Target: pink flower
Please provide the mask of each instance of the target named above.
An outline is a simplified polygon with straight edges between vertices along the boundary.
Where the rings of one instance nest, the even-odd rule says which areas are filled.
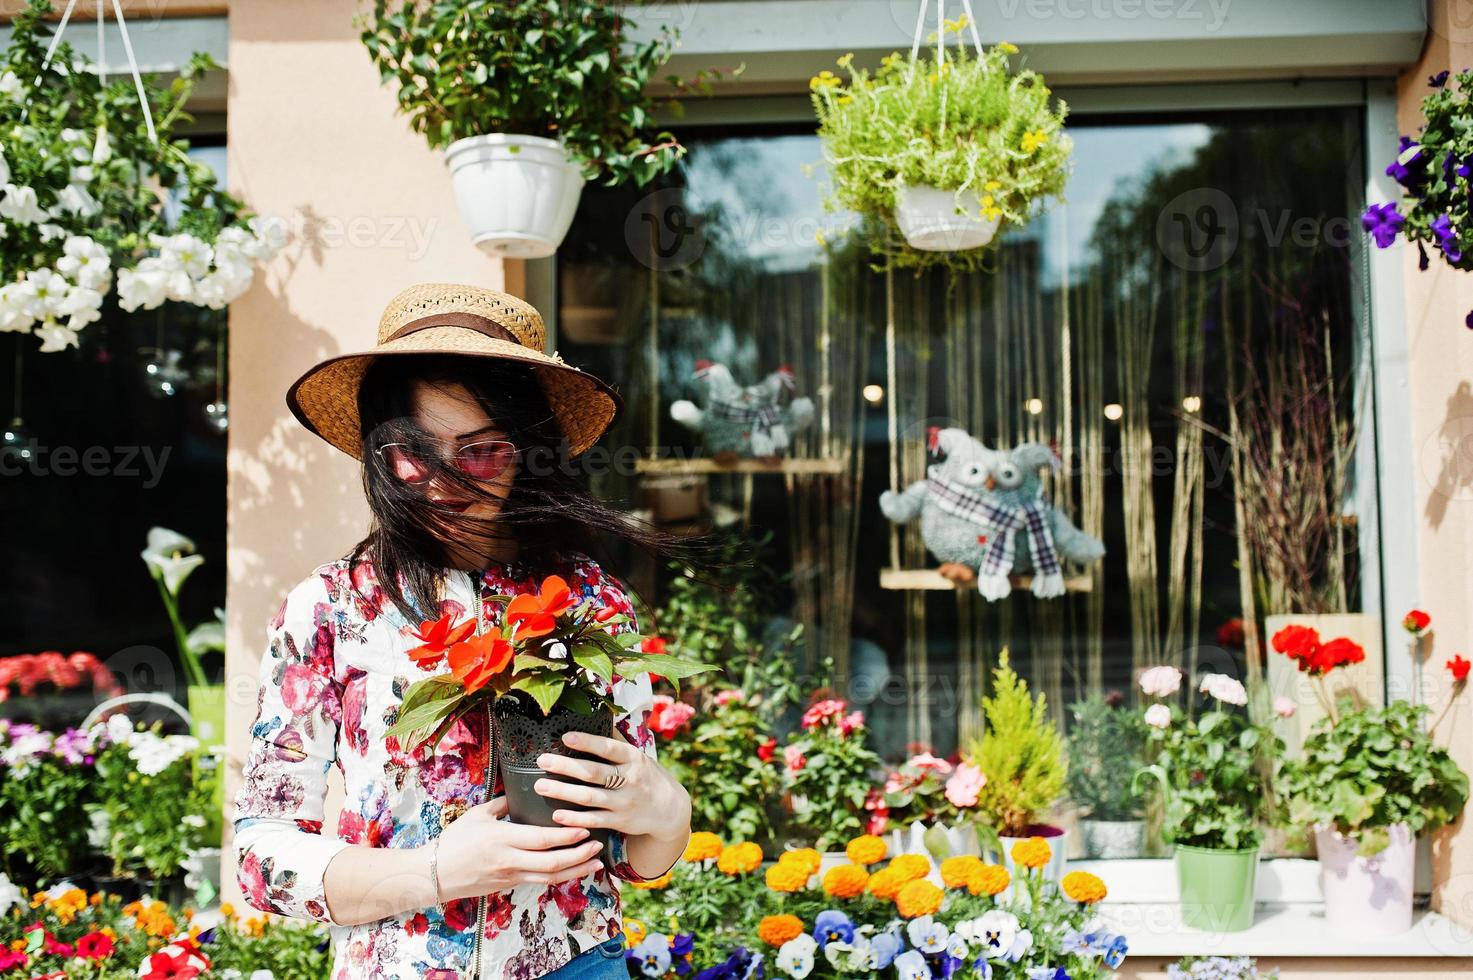
[[[1209,695],[1218,701],[1241,706],[1247,704],[1247,693],[1242,683],[1226,675],[1220,674],[1208,674],[1203,677],[1200,687],[1200,691]]]
[[[1154,704],[1145,711],[1144,718],[1146,724],[1154,728],[1163,730],[1170,726],[1172,717],[1170,708],[1163,704]]]
[[[1284,696],[1275,697],[1273,704],[1273,710],[1276,715],[1281,718],[1292,718],[1297,712],[1297,705],[1291,698]]]
[[[856,710],[842,717],[839,723],[841,735],[846,737],[858,729],[864,726],[865,721],[863,712]]]
[[[695,712],[693,707],[683,702],[676,701],[668,695],[655,695],[652,700],[653,706],[648,718],[647,728],[667,738],[674,736],[693,716]]]
[[[959,808],[969,808],[977,804],[981,789],[985,786],[986,778],[980,768],[965,762],[958,766],[955,772],[947,782],[945,788],[945,795],[948,801]]]
[[[797,772],[802,770],[806,764],[806,760],[800,748],[795,745],[789,745],[784,748],[784,757],[786,765],[789,771],[793,772]]]
[[[805,729],[812,729],[827,723],[830,719],[843,718],[846,706],[844,702],[836,699],[827,699],[815,703],[807,709],[801,720],[801,726]]]
[[[952,772],[952,765],[944,759],[938,758],[928,751],[912,756],[908,761],[908,765],[920,769],[925,772],[933,771],[943,775]]]
[[[714,698],[714,702],[717,707],[722,707],[735,702],[739,703],[743,700],[744,695],[740,688],[720,691]]]
[[[1179,669],[1173,666],[1156,666],[1148,669],[1142,673],[1139,682],[1140,689],[1148,696],[1157,697],[1168,697],[1177,693],[1181,685],[1183,674]]]

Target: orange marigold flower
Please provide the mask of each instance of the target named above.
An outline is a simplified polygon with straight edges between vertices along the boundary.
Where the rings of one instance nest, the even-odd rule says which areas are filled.
[[[684,861],[694,863],[719,857],[723,847],[722,841],[715,833],[701,831],[692,833],[682,857]]]
[[[931,871],[931,861],[921,854],[902,854],[893,859],[887,867],[896,871],[902,881],[907,882],[925,877]]]
[[[870,877],[867,887],[869,893],[883,900],[890,900],[895,898],[899,891],[907,882],[893,867],[886,867],[877,872]]]
[[[817,872],[822,863],[822,855],[816,850],[812,848],[801,848],[784,852],[779,858],[779,862],[786,863],[794,863],[805,868],[809,877]]]
[[[924,878],[907,882],[897,894],[895,900],[897,909],[902,917],[911,918],[933,914],[940,909],[944,894],[942,890]]]
[[[949,858],[941,863],[940,871],[944,884],[951,888],[961,888],[965,887],[973,874],[983,866],[979,857],[968,855]]]
[[[863,894],[870,879],[869,873],[858,864],[838,865],[825,873],[822,880],[823,891],[828,895],[837,898],[853,898]]]
[[[1052,857],[1052,851],[1049,845],[1042,837],[1035,836],[1019,841],[1012,846],[1011,856],[1016,864],[1032,869],[1038,869],[1047,865]]]
[[[671,882],[673,878],[672,872],[668,871],[666,873],[656,878],[645,881],[633,881],[629,882],[633,888],[648,890],[658,890],[667,887]]]
[[[984,894],[995,896],[1006,890],[1011,882],[1011,875],[1004,866],[992,864],[984,864],[973,871],[967,882],[968,892],[974,896]]]
[[[802,920],[791,913],[765,916],[759,923],[757,933],[762,940],[772,947],[780,947],[805,932]]]
[[[871,834],[866,834],[854,838],[849,841],[846,847],[846,853],[851,861],[859,865],[871,865],[883,860],[888,854],[888,846],[882,837]]]
[[[1065,875],[1061,881],[1062,890],[1071,899],[1082,904],[1094,904],[1104,899],[1107,894],[1106,886],[1100,878],[1087,872],[1075,871]]]
[[[729,875],[749,874],[761,864],[762,854],[760,846],[752,842],[742,842],[723,847],[717,859],[718,870]]]
[[[768,889],[778,892],[796,892],[806,885],[811,875],[805,864],[795,861],[779,861],[767,869],[765,878]]]

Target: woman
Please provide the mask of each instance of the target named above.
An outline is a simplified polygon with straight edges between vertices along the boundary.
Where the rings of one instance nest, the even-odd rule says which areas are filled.
[[[424,672],[408,656],[427,620],[478,615],[483,629],[499,626],[502,606],[491,597],[534,591],[545,575],[558,573],[579,593],[633,616],[623,587],[588,556],[602,535],[658,546],[660,541],[582,491],[569,465],[604,433],[619,409],[618,397],[602,382],[543,353],[543,325],[536,310],[513,297],[476,287],[420,285],[393,299],[379,324],[379,345],[365,353],[329,359],[308,371],[290,390],[287,403],[307,428],[361,461],[372,521],[368,535],[348,556],[321,566],[291,591],[270,625],[234,827],[238,878],[247,901],[258,909],[330,923],[336,948],[333,977],[625,978],[616,877],[639,882],[660,876],[678,860],[689,836],[690,798],[654,760],[654,742],[646,723],[651,696],[648,678],[615,683],[616,739],[569,734],[567,745],[599,763],[552,753],[541,758],[540,794],[589,808],[555,810],[556,829],[510,824],[494,768],[492,712],[469,712],[434,746],[407,753],[384,732],[395,720],[405,687]],[[326,771],[336,762],[347,792],[335,837],[322,832]],[[588,835],[592,827],[612,830],[606,853]]]

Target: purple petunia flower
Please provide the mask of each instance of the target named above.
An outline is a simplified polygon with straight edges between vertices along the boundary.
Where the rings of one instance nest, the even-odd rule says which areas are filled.
[[[1437,238],[1437,243],[1449,263],[1456,263],[1460,261],[1462,256],[1456,232],[1452,227],[1450,214],[1441,214],[1432,223],[1430,229]]]
[[[1450,70],[1443,70],[1433,75],[1429,76],[1428,81],[1429,86],[1433,88],[1444,88],[1450,76]]]
[[[1397,156],[1386,169],[1386,174],[1408,189],[1417,189],[1426,178],[1424,167],[1426,162],[1423,148],[1409,137],[1401,135]]]
[[[1379,248],[1387,248],[1393,243],[1405,222],[1404,217],[1398,212],[1395,202],[1376,205],[1371,205],[1362,216],[1363,229],[1372,236]]]

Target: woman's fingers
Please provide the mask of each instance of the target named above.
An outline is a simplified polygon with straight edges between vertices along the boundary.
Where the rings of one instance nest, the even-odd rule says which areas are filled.
[[[605,786],[615,769],[608,765],[575,758],[554,753],[545,753],[538,758],[537,763],[543,770],[549,773],[568,776],[576,780],[597,786]]]
[[[546,797],[608,810],[617,800],[611,791],[582,783],[573,783],[543,778],[535,783],[534,788],[537,793]]]
[[[500,828],[501,834],[498,842],[510,847],[530,851],[545,851],[570,847],[586,840],[587,834],[578,828],[556,827],[545,828],[511,823],[506,823]]]
[[[553,816],[554,821],[561,825],[579,828],[612,828],[615,815],[611,811],[602,809],[588,810],[569,810],[561,809],[554,811]]]
[[[523,851],[509,856],[509,863],[524,871],[541,874],[556,874],[572,868],[581,866],[599,854],[602,849],[602,842],[595,840],[590,840],[576,847],[565,848],[546,851]]]
[[[616,764],[627,764],[636,762],[643,754],[625,741],[579,732],[568,732],[563,737],[564,743],[571,748],[598,756]]]
[[[603,868],[602,860],[592,859],[569,869],[549,874],[531,876],[531,880],[544,884],[556,884],[569,880],[579,879],[595,873]]]

